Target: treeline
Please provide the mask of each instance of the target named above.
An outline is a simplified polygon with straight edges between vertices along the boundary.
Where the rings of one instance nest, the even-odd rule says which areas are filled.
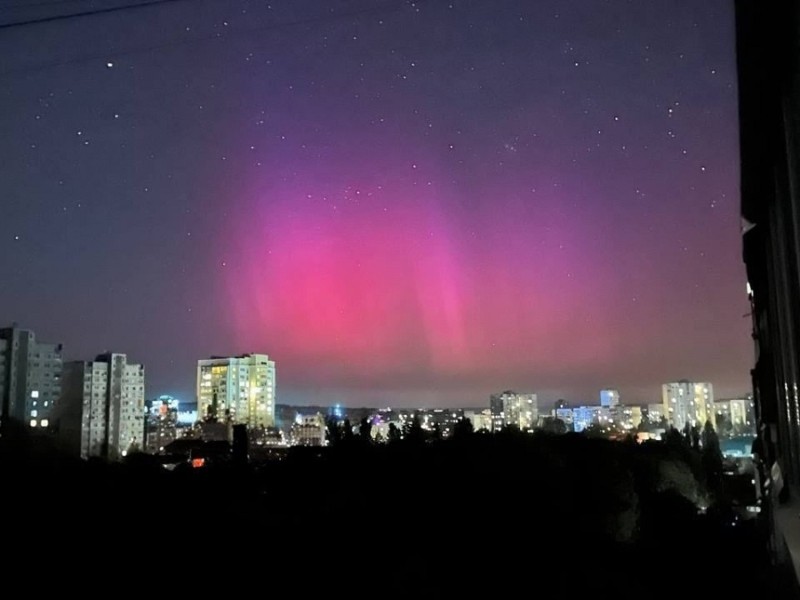
[[[340,597],[401,594],[417,597],[488,594],[494,597],[595,594],[598,598],[637,598],[669,591],[671,595],[725,594],[725,598],[780,597],[785,580],[771,565],[763,530],[756,526],[733,528],[714,516],[714,476],[701,450],[675,437],[664,443],[611,442],[577,434],[529,434],[511,429],[495,434],[471,432],[466,425],[447,440],[418,430],[415,424],[385,445],[372,442],[366,427],[342,429],[327,448],[292,448],[283,459],[258,465],[230,462],[193,470],[188,464],[167,472],[152,456],[136,455],[119,464],[65,460],[25,434],[0,436],[0,478],[19,492],[6,507],[14,513],[51,509],[46,523],[32,522],[24,535],[95,547],[122,535],[132,556],[161,552],[177,564],[229,565],[235,571],[269,572],[270,585],[279,584],[303,597],[314,592]]]

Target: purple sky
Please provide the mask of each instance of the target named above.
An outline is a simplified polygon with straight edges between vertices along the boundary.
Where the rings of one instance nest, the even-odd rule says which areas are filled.
[[[112,349],[146,365],[148,397],[168,392],[192,401],[196,360],[214,354],[265,352],[277,361],[279,402],[366,405],[478,406],[503,388],[538,392],[544,405],[558,398],[596,403],[600,387],[619,388],[623,402],[658,402],[661,382],[685,378],[713,382],[718,397],[748,392],[752,347],[739,234],[737,120],[732,6],[728,2],[628,1],[327,1],[225,2],[179,0],[161,5],[0,30],[0,188],[4,196],[0,230],[0,318],[35,330],[41,339],[64,342],[68,359],[84,359]],[[0,24],[91,8],[92,2],[48,3],[18,1],[0,7]]]

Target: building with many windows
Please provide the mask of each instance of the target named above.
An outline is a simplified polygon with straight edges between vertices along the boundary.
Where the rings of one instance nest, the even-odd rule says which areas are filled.
[[[302,446],[324,446],[327,444],[326,435],[326,425],[324,416],[320,413],[312,415],[297,415],[295,422],[292,426],[291,431],[291,445]]]
[[[662,402],[664,414],[669,424],[682,431],[688,422],[691,428],[697,426],[702,428],[709,419],[714,426],[716,421],[715,416],[713,390],[712,383],[698,383],[682,380],[677,382],[662,384]]]
[[[468,419],[471,423],[474,431],[492,431],[492,417],[491,412],[488,408],[483,410],[464,410],[464,418]]]
[[[643,419],[642,407],[638,406],[633,406],[617,405],[609,409],[611,421],[620,428],[624,430],[631,430],[639,427]]]
[[[582,406],[572,407],[572,420],[573,430],[576,432],[580,432],[587,428],[591,425],[596,422],[597,413],[600,407]]]
[[[618,390],[609,389],[605,389],[600,391],[600,405],[606,407],[613,407],[619,405],[620,401],[620,395]]]
[[[64,369],[62,398],[54,415],[57,423],[58,436],[67,450],[84,458],[97,457],[109,460],[117,460],[134,450],[144,451],[145,413],[145,374],[143,365],[129,363],[126,354],[108,353],[96,357],[95,361],[75,361],[65,363]]]
[[[652,424],[656,424],[660,423],[662,419],[666,419],[668,413],[665,413],[664,403],[660,403],[658,404],[651,404],[647,405],[646,416],[648,422]]]
[[[529,430],[537,426],[538,420],[538,402],[536,393],[519,393],[508,390],[501,393],[490,395],[490,409],[492,417],[492,431],[498,431],[508,426],[515,426],[522,430]]]
[[[234,424],[243,424],[250,428],[265,427],[275,427],[275,399],[276,377],[275,363],[265,354],[247,354],[234,357],[214,357],[197,362],[197,398],[199,419],[206,420],[228,421]]]
[[[562,421],[565,425],[568,431],[571,431],[573,428],[573,424],[574,418],[573,409],[565,406],[556,406],[553,410],[554,417]]]
[[[756,431],[754,408],[752,399],[748,398],[738,398],[715,401],[715,409],[717,430],[720,435],[727,436],[733,436],[754,435]]]
[[[52,424],[52,412],[61,395],[62,355],[63,348],[61,344],[44,343],[37,341],[34,332],[14,326],[0,329],[0,419],[11,418],[34,427],[49,428]]]
[[[179,401],[171,396],[161,396],[156,399],[147,402],[145,425],[145,452],[152,454],[157,454],[164,451],[164,448],[178,437],[179,409]]]

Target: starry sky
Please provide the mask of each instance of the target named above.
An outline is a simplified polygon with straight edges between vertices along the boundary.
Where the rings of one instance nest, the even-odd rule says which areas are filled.
[[[737,105],[732,2],[672,0],[273,0],[169,0],[113,11],[126,0],[0,0],[0,320],[32,329],[45,341],[64,342],[66,359],[89,359],[104,351],[124,352],[146,366],[148,397],[167,393],[193,401],[196,359],[258,351],[277,360],[278,402],[387,406],[480,406],[501,389],[538,392],[543,406],[558,398],[596,404],[601,387],[618,388],[625,403],[659,402],[661,383],[684,378],[713,382],[717,397],[747,393],[753,353],[740,242]]]

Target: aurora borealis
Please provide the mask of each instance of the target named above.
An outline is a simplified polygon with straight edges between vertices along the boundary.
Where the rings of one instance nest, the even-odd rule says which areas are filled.
[[[111,348],[147,365],[148,397],[166,393],[192,398],[195,360],[214,354],[265,352],[277,361],[279,402],[480,406],[492,390],[538,391],[544,405],[558,397],[593,402],[601,387],[619,388],[625,402],[657,401],[661,382],[683,378],[711,381],[719,398],[748,391],[752,348],[739,235],[737,123],[732,8],[726,3],[587,1],[258,2],[201,3],[200,10],[182,2],[110,15],[7,29],[0,43],[1,104],[0,186],[8,199],[0,225],[0,316],[35,330],[42,339],[64,342],[69,358],[84,358]],[[0,10],[0,23],[36,16],[43,7]],[[44,27],[53,39],[52,48],[36,44]]]

